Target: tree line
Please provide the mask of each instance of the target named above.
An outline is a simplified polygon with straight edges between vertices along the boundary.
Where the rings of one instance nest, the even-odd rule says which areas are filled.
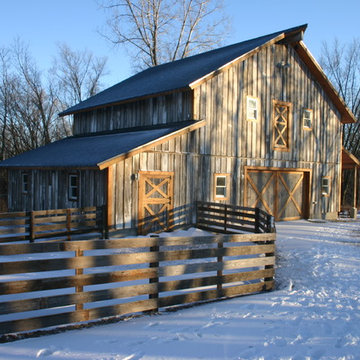
[[[70,135],[72,131],[69,117],[58,118],[58,113],[88,97],[93,95],[100,90],[102,77],[105,73],[106,59],[98,57],[89,51],[81,51],[73,50],[64,44],[58,46],[58,54],[54,57],[52,68],[46,73],[40,70],[30,53],[29,49],[18,39],[10,46],[0,48],[0,160],[5,159]]]
[[[58,113],[96,93],[101,89],[101,81],[106,69],[106,59],[95,55],[89,51],[72,50],[65,44],[59,46],[51,69],[46,74],[40,70],[26,47],[18,40],[12,46],[0,48],[0,160],[4,159],[64,137],[71,135],[71,125],[69,117],[58,118]],[[222,0],[97,0],[107,15],[107,21],[100,35],[116,46],[123,46],[127,49],[135,71],[189,56],[219,46],[227,35],[227,29],[224,24],[229,22],[224,16]],[[326,73],[343,99],[359,120],[360,116],[360,40],[356,39],[350,44],[341,44],[338,40],[331,45],[324,43],[320,62]],[[344,126],[343,137],[343,146],[360,159],[360,121]]]

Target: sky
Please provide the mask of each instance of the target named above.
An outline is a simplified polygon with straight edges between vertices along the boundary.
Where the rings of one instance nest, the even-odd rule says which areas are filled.
[[[27,44],[40,69],[46,71],[52,66],[52,58],[57,54],[57,44],[65,43],[75,50],[91,50],[96,56],[108,58],[107,67],[109,72],[103,80],[104,86],[110,86],[123,80],[133,74],[130,59],[124,49],[116,49],[98,33],[106,22],[106,13],[98,6],[98,0],[0,0],[0,47],[9,46],[17,37]],[[319,59],[323,41],[330,43],[337,37],[342,43],[348,43],[355,38],[360,38],[360,28],[358,24],[358,18],[360,11],[360,0],[303,0],[299,1],[287,0],[255,0],[251,1],[235,0],[225,0],[225,13],[232,25],[230,33],[223,45],[227,45],[307,23],[308,27],[303,40],[316,59]]]

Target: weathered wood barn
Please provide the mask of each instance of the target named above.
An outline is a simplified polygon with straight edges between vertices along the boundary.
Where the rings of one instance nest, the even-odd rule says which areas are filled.
[[[274,215],[277,220],[282,220],[324,216],[335,217],[340,208],[342,124],[356,121],[302,41],[306,25],[274,33],[145,70],[64,111],[60,116],[73,115],[73,136],[2,162],[0,166],[9,169],[9,210],[42,209],[106,205],[108,223],[118,229],[149,231],[157,224],[162,226],[191,223],[192,218],[191,208],[196,200],[222,202],[253,207],[258,206]],[[147,223],[141,220],[148,217],[153,219]]]

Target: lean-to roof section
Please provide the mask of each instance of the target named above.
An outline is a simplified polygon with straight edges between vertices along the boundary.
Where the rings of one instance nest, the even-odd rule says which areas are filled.
[[[188,121],[166,126],[148,128],[104,134],[88,136],[76,136],[57,141],[31,151],[26,152],[12,158],[0,162],[0,168],[11,168],[32,169],[36,168],[41,169],[69,169],[74,168],[79,169],[103,169],[125,158],[129,157],[165,142],[176,136],[182,135],[195,130],[205,125],[205,120],[201,121]]]

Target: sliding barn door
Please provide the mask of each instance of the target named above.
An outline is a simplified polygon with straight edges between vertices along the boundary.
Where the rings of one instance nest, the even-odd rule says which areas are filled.
[[[138,230],[139,234],[146,234],[152,232],[159,232],[168,230],[170,221],[170,215],[173,208],[173,182],[174,174],[171,172],[140,172],[139,185],[139,215]]]
[[[300,171],[274,170],[251,170],[246,171],[246,183],[245,187],[246,191],[245,201],[245,205],[251,207],[259,207],[274,216],[276,220],[293,220],[308,217],[309,189],[308,185],[309,177],[307,172]]]

